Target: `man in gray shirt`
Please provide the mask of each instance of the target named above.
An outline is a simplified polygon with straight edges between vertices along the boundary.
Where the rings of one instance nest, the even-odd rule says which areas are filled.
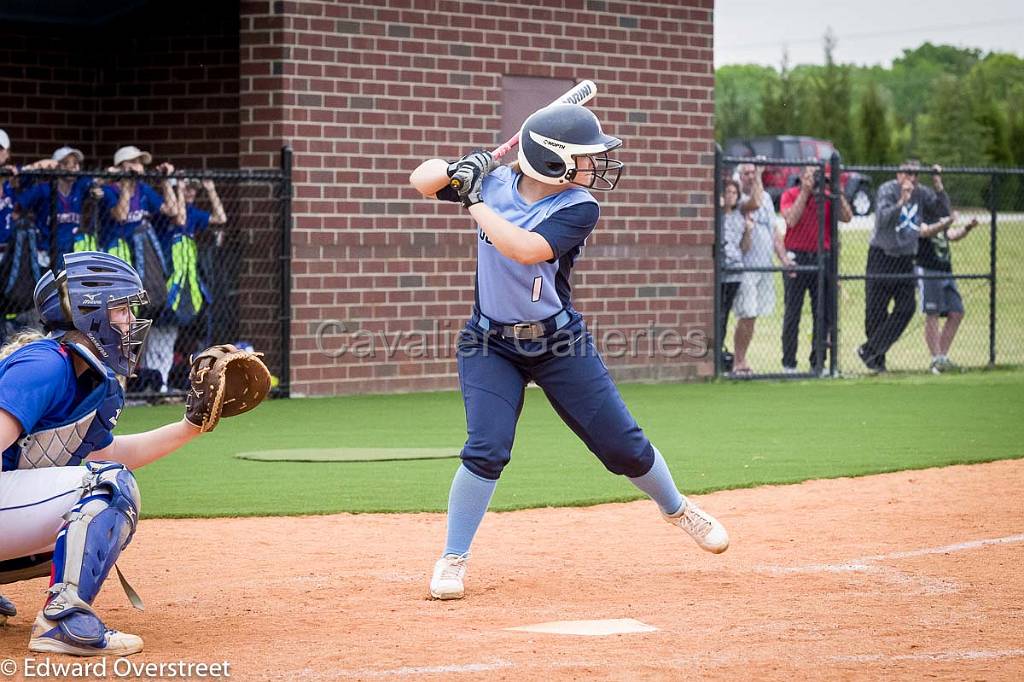
[[[875,225],[871,235],[866,268],[865,324],[866,340],[858,349],[858,355],[867,367],[874,372],[886,372],[886,352],[900,337],[914,314],[915,300],[914,257],[917,251],[921,224],[933,222],[949,213],[949,199],[945,191],[935,192],[918,184],[917,177],[921,162],[907,159],[900,167],[895,179],[884,183],[877,191]]]

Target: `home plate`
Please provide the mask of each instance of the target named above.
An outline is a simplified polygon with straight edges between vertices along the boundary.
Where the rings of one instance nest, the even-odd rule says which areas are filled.
[[[621,619],[562,621],[551,622],[507,628],[505,630],[554,634],[585,636],[605,636],[610,635],[654,632],[659,630],[636,619]]]

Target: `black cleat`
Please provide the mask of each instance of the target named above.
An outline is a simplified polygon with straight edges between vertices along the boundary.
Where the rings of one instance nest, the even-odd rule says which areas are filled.
[[[857,354],[865,366],[873,373],[882,373],[886,372],[884,361],[880,360],[879,356],[873,355],[869,355],[864,345],[862,345],[857,348]]]

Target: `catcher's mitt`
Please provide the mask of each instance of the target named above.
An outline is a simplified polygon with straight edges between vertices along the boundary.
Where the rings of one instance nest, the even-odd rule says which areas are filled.
[[[221,418],[234,416],[251,410],[265,398],[271,387],[271,375],[257,353],[241,350],[230,344],[209,347],[193,358],[189,378],[190,386],[186,401],[186,420],[204,432],[213,430]]]

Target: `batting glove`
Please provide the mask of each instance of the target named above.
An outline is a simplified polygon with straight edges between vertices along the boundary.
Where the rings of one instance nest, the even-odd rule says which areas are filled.
[[[482,193],[483,175],[476,175],[469,185],[463,185],[460,189],[460,198],[463,205],[467,209],[476,204],[482,202]]]
[[[449,164],[448,172],[452,180],[450,185],[459,192],[460,196],[464,196],[468,189],[477,178],[481,179],[497,167],[498,163],[488,151],[473,151],[452,164]]]

